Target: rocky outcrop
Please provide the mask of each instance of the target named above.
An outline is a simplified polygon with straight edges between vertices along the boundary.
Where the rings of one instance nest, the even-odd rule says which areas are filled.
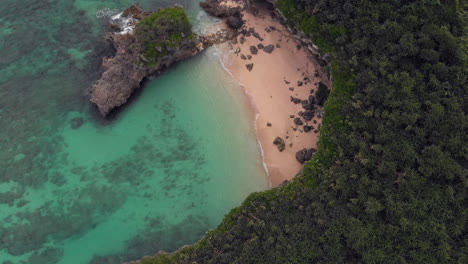
[[[212,34],[201,36],[194,34],[192,38],[183,39],[176,47],[171,47],[165,55],[159,59],[157,64],[148,64],[148,59],[144,57],[142,49],[138,42],[138,38],[131,28],[136,26],[139,20],[151,14],[143,11],[139,5],[134,5],[121,14],[116,18],[125,21],[113,21],[112,25],[118,29],[117,32],[109,33],[105,38],[116,48],[116,53],[114,57],[105,57],[102,64],[104,71],[101,78],[92,85],[88,90],[90,97],[90,101],[96,105],[102,116],[106,116],[111,110],[126,103],[128,99],[144,78],[158,73],[162,70],[176,62],[180,61],[195,55],[214,44],[223,42],[233,38],[235,33],[230,30],[224,29]]]

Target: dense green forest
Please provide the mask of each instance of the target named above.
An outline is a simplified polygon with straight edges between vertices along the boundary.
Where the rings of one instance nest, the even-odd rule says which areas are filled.
[[[332,90],[326,105],[318,152],[305,167],[303,175],[287,185],[266,192],[251,194],[240,207],[232,210],[217,229],[209,232],[205,239],[172,255],[160,255],[142,260],[143,263],[468,263],[467,208],[468,134],[467,56],[468,52],[467,5],[464,1],[439,0],[279,0],[276,5],[288,19],[312,38],[324,52],[332,53]]]
[[[144,55],[149,65],[156,65],[161,58],[168,55],[169,51],[179,46],[183,40],[190,39],[193,37],[192,26],[183,7],[179,6],[162,9],[141,20],[136,27],[136,33],[138,37],[138,41],[141,46]]]

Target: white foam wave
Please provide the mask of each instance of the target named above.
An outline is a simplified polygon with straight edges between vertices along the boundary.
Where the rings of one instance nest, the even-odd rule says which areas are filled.
[[[118,9],[104,8],[105,9],[101,9],[97,11],[96,12],[96,17],[98,18],[111,17],[120,12]]]
[[[113,23],[114,23],[118,24],[121,30],[118,34],[132,34],[134,31],[137,20],[131,17],[122,17],[123,12],[122,14],[122,12],[111,17],[112,24]]]

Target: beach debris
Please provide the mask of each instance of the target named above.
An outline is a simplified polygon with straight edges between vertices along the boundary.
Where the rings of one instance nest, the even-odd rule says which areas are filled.
[[[303,121],[299,118],[295,118],[294,121],[295,125],[303,125]]]
[[[289,87],[290,92],[291,91],[294,91],[294,87]]]
[[[276,48],[280,48],[282,47],[278,44],[276,44]]]
[[[290,115],[290,118],[295,118],[295,115]]]
[[[269,127],[271,127],[273,125],[269,122],[268,121],[266,125]]]
[[[237,54],[239,54],[241,51],[240,47],[237,47],[234,53]]]
[[[290,84],[290,82],[286,80],[284,80],[285,84]]]
[[[248,61],[249,60],[253,58],[252,57],[249,53],[247,56]]]
[[[274,48],[274,46],[270,44],[270,45],[264,47],[263,50],[264,51],[270,54],[273,52]]]
[[[240,57],[242,60],[246,60],[248,58],[243,54],[241,54]]]
[[[252,71],[254,64],[252,63],[248,64],[246,64],[246,67],[248,71]]]
[[[301,163],[302,164],[307,161],[311,160],[311,159],[316,151],[316,149],[312,148],[307,149],[305,148],[303,149],[298,151],[295,156],[297,161]]]
[[[256,55],[258,53],[258,49],[254,46],[250,46],[250,51],[252,55]]]
[[[285,148],[285,144],[284,140],[280,137],[276,137],[274,141],[273,140],[273,144],[277,146],[278,149],[281,153]]]

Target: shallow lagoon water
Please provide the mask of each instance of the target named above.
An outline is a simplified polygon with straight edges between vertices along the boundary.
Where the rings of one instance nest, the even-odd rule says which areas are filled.
[[[266,189],[268,181],[263,168],[247,100],[235,82],[224,72],[213,49],[177,65],[158,78],[147,82],[131,103],[109,120],[100,119],[84,95],[84,91],[100,74],[100,60],[110,52],[102,40],[108,17],[96,17],[97,12],[121,10],[131,5],[133,1],[93,1],[75,0],[27,1],[5,0],[0,11],[0,159],[0,263],[119,263],[156,253],[160,250],[171,251],[200,239],[208,229],[216,227],[230,209],[240,204],[249,193]],[[196,30],[203,30],[210,21],[207,16],[202,14],[197,1],[180,1],[187,9]],[[152,10],[174,4],[174,1],[139,1],[145,8]]]

